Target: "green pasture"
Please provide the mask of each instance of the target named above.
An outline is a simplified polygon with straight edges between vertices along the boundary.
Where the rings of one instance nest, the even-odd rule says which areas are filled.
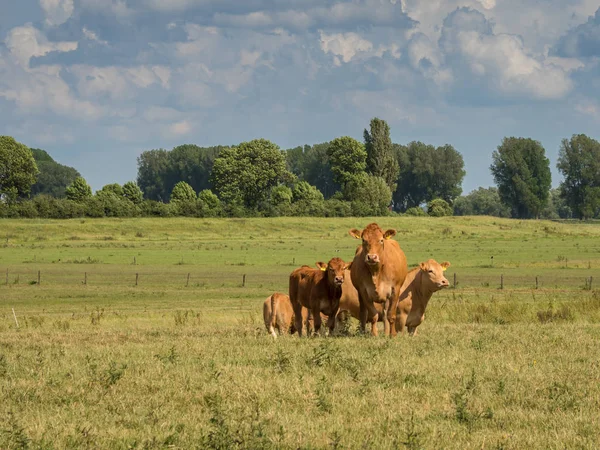
[[[391,218],[161,219],[0,220],[0,448],[495,448],[596,448],[600,439],[597,417],[600,406],[600,225],[466,217],[434,218]],[[457,286],[435,294],[417,336],[392,339],[358,336],[355,320],[335,336],[304,339],[288,335],[273,341],[262,324],[262,301],[274,291],[287,292],[288,275],[294,267],[338,256],[350,262],[358,242],[347,234],[350,228],[361,228],[372,221],[399,231],[395,238],[406,253],[410,267],[429,258],[452,262],[446,276]]]

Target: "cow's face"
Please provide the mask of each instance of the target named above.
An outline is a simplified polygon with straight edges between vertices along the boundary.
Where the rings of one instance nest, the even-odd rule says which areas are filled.
[[[449,282],[444,275],[444,271],[450,266],[449,262],[438,263],[437,261],[431,259],[420,264],[420,268],[424,277],[423,282],[427,288],[434,292],[449,286]]]
[[[372,266],[375,266],[379,264],[387,240],[393,237],[396,233],[395,229],[390,229],[384,232],[376,223],[372,223],[365,228],[362,232],[356,229],[349,230],[349,234],[357,239],[362,239],[362,243],[363,253],[365,257],[365,263]]]
[[[352,263],[346,264],[342,259],[335,257],[337,258],[333,258],[326,264],[322,262],[317,262],[316,264],[318,268],[326,272],[326,276],[328,277],[328,281],[330,285],[340,286],[343,284],[345,276],[345,270],[349,269]]]

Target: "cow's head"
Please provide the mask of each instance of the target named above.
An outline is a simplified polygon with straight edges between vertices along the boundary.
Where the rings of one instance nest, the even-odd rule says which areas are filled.
[[[368,265],[377,266],[380,262],[380,258],[384,250],[385,241],[391,238],[396,234],[396,230],[390,229],[384,232],[376,223],[371,223],[361,232],[356,229],[351,229],[348,234],[357,239],[362,239],[363,254],[365,255],[365,261]]]
[[[422,272],[422,283],[429,291],[435,292],[449,286],[449,282],[444,275],[444,271],[450,266],[449,262],[440,263],[430,258],[428,261],[420,263],[420,269]]]
[[[336,257],[333,258],[326,264],[322,262],[317,262],[316,266],[323,271],[325,271],[330,285],[340,286],[343,284],[345,275],[345,270],[347,270],[351,267],[351,263],[345,263],[341,258]]]

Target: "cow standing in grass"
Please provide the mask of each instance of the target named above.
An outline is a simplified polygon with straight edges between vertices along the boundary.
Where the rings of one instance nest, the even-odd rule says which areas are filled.
[[[294,313],[289,296],[278,292],[276,292],[265,300],[263,306],[263,314],[265,326],[271,335],[275,338],[277,337],[276,328],[280,335],[288,332],[292,334],[296,331],[294,324]]]
[[[282,293],[277,292],[266,298],[263,304],[263,315],[265,326],[268,332],[275,338],[277,337],[277,330],[281,336],[287,333],[292,334],[297,331],[295,324],[295,316],[289,296]],[[312,316],[306,308],[302,308],[302,323],[307,325],[308,329],[313,329],[313,321]]]
[[[332,333],[336,323],[336,317],[339,307],[339,302],[342,291],[342,286],[345,277],[344,272],[351,266],[337,257],[332,259],[326,264],[322,262],[317,262],[317,270],[305,265],[291,272],[289,283],[289,294],[295,317],[295,326],[301,337],[303,333],[301,313],[303,307],[308,309],[312,313],[315,334],[319,332],[322,322],[321,313],[327,316],[327,326]]]
[[[367,320],[370,316],[372,327],[372,334],[376,336],[378,334],[376,325],[379,317],[379,313],[373,304],[379,303],[383,305],[383,316],[385,334],[395,336],[396,332],[395,320],[400,291],[407,274],[407,265],[406,258],[398,243],[390,239],[397,233],[392,228],[384,232],[376,223],[370,223],[362,232],[356,229],[349,230],[349,234],[355,238],[362,240],[362,244],[357,250],[351,268],[351,276],[352,282],[358,293],[360,305],[360,329],[364,333]],[[386,313],[389,323],[386,320]]]
[[[424,319],[424,313],[428,303],[434,293],[450,285],[443,272],[450,266],[449,262],[439,263],[432,259],[422,263],[416,268],[409,271],[400,292],[396,322],[396,330],[402,334],[407,326],[410,335],[416,334],[416,328]],[[349,279],[344,281],[342,288],[342,296],[340,300],[340,311],[338,315],[338,322],[349,314],[360,321],[360,303],[357,291]],[[383,304],[374,304],[379,316],[378,320],[382,322]],[[367,321],[372,321],[370,314]],[[372,323],[372,327],[377,325]],[[407,321],[410,316],[411,320]]]
[[[432,295],[436,292],[449,286],[449,282],[444,275],[444,271],[450,266],[449,262],[440,263],[430,258],[428,261],[420,263],[419,267],[412,270],[408,273],[402,288],[399,300],[398,319],[399,331],[403,332],[405,325],[410,336],[416,334],[416,328],[423,322],[425,310]]]

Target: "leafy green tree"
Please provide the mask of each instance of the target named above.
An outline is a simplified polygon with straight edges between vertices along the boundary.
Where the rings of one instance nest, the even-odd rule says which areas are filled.
[[[192,187],[188,183],[184,181],[179,181],[174,187],[171,194],[170,199],[171,202],[185,202],[196,201],[197,197],[196,193]]]
[[[316,187],[311,185],[305,181],[301,181],[296,184],[292,192],[293,208],[293,214],[297,216],[323,216],[324,200],[324,196]]]
[[[450,204],[462,193],[462,182],[466,173],[464,169],[464,161],[461,154],[450,145],[437,147],[414,141],[405,146],[394,144],[393,146],[400,169],[400,174],[397,188],[393,196],[395,209],[402,211],[422,204],[437,198],[441,198]]]
[[[431,201],[427,204],[427,213],[429,216],[436,217],[451,216],[453,213],[452,207],[444,199],[438,198]]]
[[[388,209],[392,199],[392,194],[384,179],[368,174],[364,173],[357,176],[346,184],[344,191],[344,197],[351,201],[352,209],[353,214],[357,216],[383,216],[389,213]]]
[[[141,204],[143,200],[143,193],[136,182],[131,181],[124,184],[122,190],[123,188],[123,196],[134,204],[137,205]]]
[[[476,190],[474,190],[466,196],[460,197],[456,199],[453,205],[454,209],[454,215],[460,216],[471,215],[484,215],[500,217],[510,217],[510,208],[505,205],[501,200],[496,187],[485,188],[481,187]]]
[[[512,217],[523,218],[538,218],[548,199],[551,182],[551,174],[548,159],[545,155],[545,149],[538,141],[528,138],[505,137],[502,143],[492,155],[493,162],[490,169],[497,185],[501,201],[511,208]]]
[[[212,181],[221,199],[228,203],[238,203],[248,208],[255,208],[268,197],[271,188],[281,183],[294,181],[294,175],[287,170],[285,156],[277,145],[265,139],[257,139],[248,142],[244,142],[236,147],[223,149],[215,160],[212,173]]]
[[[564,178],[560,185],[561,196],[564,198],[576,217],[583,219],[597,216],[600,209],[600,142],[583,134],[575,135],[569,140],[562,139],[557,166]]]
[[[198,195],[198,200],[199,208],[203,217],[216,217],[221,215],[222,210],[222,206],[220,201],[217,195],[213,193],[210,189],[203,189]]]
[[[399,169],[398,160],[395,156],[390,135],[390,128],[386,121],[378,118],[373,118],[370,122],[370,132],[366,128],[364,131],[365,148],[367,155],[366,161],[367,165],[366,169],[371,174],[383,178],[392,192],[396,190],[399,173]]]
[[[25,197],[29,195],[31,187],[35,182],[38,171],[33,155],[28,147],[18,142],[13,138],[9,136],[0,136],[0,198],[4,197],[10,202],[14,201],[18,196]]]
[[[102,187],[100,191],[97,192],[98,195],[109,194],[113,194],[118,197],[120,198],[124,196],[124,191],[122,187],[122,186],[117,183],[112,183],[106,185]]]
[[[331,167],[335,182],[343,186],[352,181],[358,176],[365,173],[367,154],[363,144],[348,136],[344,136],[335,139],[331,141],[327,150],[327,154]]]
[[[169,166],[168,152],[164,148],[142,152],[137,159],[138,167],[137,184],[144,193],[146,198],[157,201],[167,201],[174,185],[168,190],[166,176]]]
[[[31,188],[31,195],[34,196],[42,194],[47,194],[59,198],[65,197],[65,193],[66,187],[72,183],[80,174],[76,169],[58,163],[44,150],[31,148],[31,151],[39,171],[36,181]]]
[[[83,202],[92,197],[92,192],[91,188],[83,177],[78,177],[67,187],[65,192],[67,199],[80,203]]]
[[[325,198],[329,198],[337,191],[341,188],[340,184],[335,181],[328,155],[328,150],[331,143],[322,143],[311,146],[305,146],[302,160],[300,164],[301,169],[301,173],[297,175],[300,180],[305,181],[314,186],[323,194]]]

